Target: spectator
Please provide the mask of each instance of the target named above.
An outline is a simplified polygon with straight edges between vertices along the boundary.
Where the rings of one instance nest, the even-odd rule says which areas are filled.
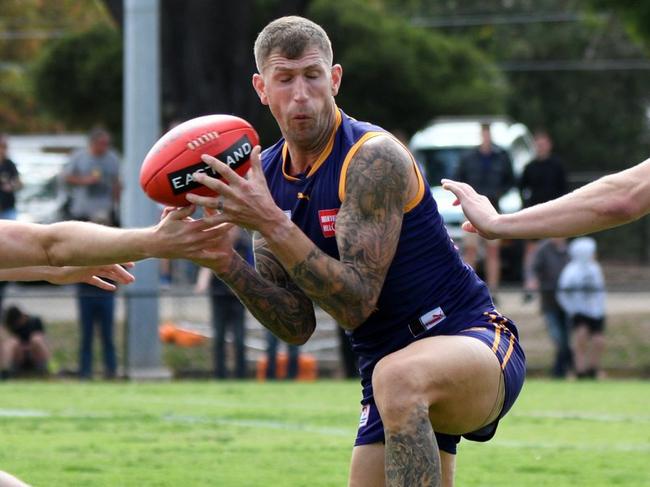
[[[572,353],[570,343],[570,326],[565,312],[556,299],[556,295],[559,277],[568,260],[567,245],[566,238],[554,238],[541,241],[531,259],[532,280],[531,282],[532,290],[540,290],[540,310],[545,320],[548,331],[555,348],[555,358],[551,373],[552,377],[559,378],[565,378],[572,368]]]
[[[467,183],[475,187],[477,191],[487,196],[495,208],[499,208],[499,200],[515,183],[511,159],[507,152],[493,144],[491,134],[490,124],[484,123],[481,127],[481,145],[461,159],[456,176],[457,180]],[[486,241],[485,270],[486,279],[488,286],[493,294],[499,290],[501,267],[500,256],[500,243],[497,239],[492,241]],[[479,239],[477,235],[469,234],[464,236],[464,259],[471,267],[476,267],[479,251]]]
[[[537,130],[534,136],[537,157],[526,165],[519,182],[519,188],[524,208],[528,207],[560,197],[567,192],[567,183],[565,170],[561,161],[553,151],[553,143],[549,134],[543,130]]]
[[[234,377],[240,379],[246,378],[245,329],[245,308],[236,296],[225,283],[219,279],[207,268],[200,268],[196,288],[197,292],[210,291],[212,325],[214,330],[214,346],[213,350],[214,378],[223,379],[227,377],[225,347],[227,330],[230,329],[233,335],[235,350],[235,364]],[[250,263],[252,263],[252,254],[251,241],[249,235],[239,227],[235,227],[232,232],[234,247],[241,256]]]
[[[601,377],[601,359],[605,344],[604,334],[605,320],[605,286],[602,270],[596,259],[596,241],[588,236],[574,239],[569,246],[570,261],[561,273],[559,280],[557,297],[559,302],[570,318],[574,331],[575,368],[578,378],[596,378]]]
[[[2,344],[2,374],[3,378],[23,372],[33,372],[41,374],[47,373],[48,361],[51,354],[45,340],[43,323],[39,317],[25,314],[16,306],[10,306],[3,315],[3,322],[8,335]]]
[[[89,147],[73,154],[63,173],[64,180],[69,189],[69,216],[75,220],[90,221],[107,225],[114,225],[120,189],[119,176],[119,160],[117,154],[111,148],[111,138],[108,132],[97,127],[89,133]],[[80,377],[86,379],[92,378],[92,348],[95,323],[99,323],[103,352],[105,378],[114,378],[116,374],[116,360],[113,336],[114,332],[114,293],[95,288],[86,284],[78,284],[78,301],[81,330],[79,373]]]
[[[15,204],[16,202],[15,193],[22,188],[22,183],[19,176],[18,170],[12,160],[7,157],[8,142],[8,138],[6,134],[0,134],[0,219],[16,220],[17,214]],[[2,299],[4,295],[5,282],[0,282],[0,314],[2,310]]]
[[[95,128],[89,133],[89,147],[74,153],[63,171],[63,178],[68,187],[69,195],[69,215],[73,220],[88,221],[109,225],[114,224],[120,190],[119,175],[119,159],[115,151],[111,149],[111,136],[105,129]]]
[[[22,183],[17,169],[13,161],[7,157],[8,139],[5,134],[0,134],[0,219],[6,219],[15,220],[17,217],[15,193],[22,188]]]
[[[544,130],[537,130],[534,136],[537,157],[525,166],[519,184],[519,189],[524,208],[528,207],[560,197],[567,192],[567,183],[565,170],[560,160],[553,152],[553,143],[549,134]],[[532,259],[537,244],[537,240],[527,240],[525,244],[524,259],[524,286],[527,291],[533,286]]]

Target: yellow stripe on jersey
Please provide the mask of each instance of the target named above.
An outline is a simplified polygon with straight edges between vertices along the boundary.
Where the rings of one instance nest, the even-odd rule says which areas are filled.
[[[364,134],[349,150],[344,160],[341,170],[339,184],[339,198],[342,203],[345,197],[347,171],[352,158],[364,143],[368,140],[377,136],[390,135],[385,132],[371,132],[369,131]]]
[[[492,350],[495,354],[497,351],[500,343],[501,335],[501,328],[498,326],[496,326],[495,331],[495,337],[493,343]]]
[[[411,156],[418,181],[418,190],[416,194],[412,200],[408,202],[405,208],[405,212],[409,212],[419,204],[423,197],[425,193],[425,186],[424,179],[421,173],[417,164],[411,154]]]
[[[335,123],[327,144],[314,163],[307,175],[308,178],[313,175],[322,165],[331,153],[334,143],[335,138],[342,121],[341,111],[337,109],[335,113]],[[282,171],[285,178],[296,182],[299,179],[290,175],[286,172],[286,165],[288,158],[288,147],[286,141],[285,141],[282,148]]]
[[[418,205],[422,199],[425,193],[425,188],[424,179],[414,158],[407,147],[389,133],[385,132],[367,132],[351,147],[346,156],[342,166],[339,184],[339,198],[342,203],[345,197],[347,171],[352,158],[363,144],[369,139],[379,135],[384,135],[389,136],[403,147],[407,152],[412,161],[418,182],[418,189],[415,196],[405,205],[404,212],[406,213],[410,211]]]
[[[484,331],[488,329],[485,327],[481,327],[475,326],[477,327],[473,327],[462,330],[461,332],[476,331]]]
[[[501,365],[502,370],[504,370],[509,360],[514,348],[514,344],[515,338],[514,334],[510,333],[510,337],[509,344],[508,348]]]

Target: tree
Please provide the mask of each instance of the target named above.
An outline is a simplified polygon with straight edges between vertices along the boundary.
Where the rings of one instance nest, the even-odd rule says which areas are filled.
[[[650,3],[646,2],[640,2],[636,0],[592,0],[594,7],[600,10],[613,10],[621,15],[633,36],[640,39],[644,42],[646,51],[650,48]]]
[[[3,33],[0,43],[0,118],[0,130],[15,133],[35,131],[57,131],[63,128],[60,121],[51,119],[40,107],[32,91],[30,65],[50,42],[67,33],[84,30],[98,23],[106,22],[108,18],[98,2],[91,0],[58,0],[54,2],[46,2],[42,0],[2,0],[2,16],[0,16],[0,29]]]
[[[344,85],[338,100],[350,114],[395,129],[413,132],[437,114],[455,111],[460,113],[504,111],[505,84],[495,67],[472,46],[456,39],[451,39],[411,26],[403,18],[391,19],[386,11],[372,1],[353,0],[345,2],[313,1],[243,0],[238,2],[195,0],[184,2],[164,0],[161,5],[162,49],[162,91],[164,124],[208,113],[232,113],[248,119],[260,132],[263,144],[271,143],[280,135],[267,109],[260,104],[251,84],[251,77],[255,70],[252,48],[257,33],[272,19],[289,14],[304,15],[323,25],[332,37],[337,60],[344,64]],[[121,21],[120,2],[107,0],[108,9]],[[344,35],[355,31],[355,36]]]
[[[66,35],[52,44],[43,54],[34,69],[34,86],[37,97],[47,111],[64,122],[68,128],[86,130],[93,125],[103,125],[117,134],[121,133],[122,117],[122,44],[120,32],[115,28],[100,24],[84,32]]]
[[[472,43],[498,64],[511,87],[507,99],[507,114],[533,128],[545,127],[555,139],[556,150],[563,156],[570,171],[609,171],[618,169],[644,157],[648,150],[646,113],[649,71],[626,67],[624,60],[647,59],[641,46],[627,34],[617,16],[610,10],[589,8],[589,2],[564,2],[560,0],[517,0],[501,1],[465,0],[461,2],[436,2],[429,0],[411,0],[405,4],[397,0],[382,0],[394,14]],[[638,11],[650,9],[639,5],[644,2],[623,1],[620,8],[636,6]],[[619,3],[612,0],[592,0],[600,5]],[[616,63],[598,64],[599,60],[615,60]]]
[[[466,114],[503,113],[505,109],[504,101],[507,88],[503,78],[494,65],[469,43],[412,26],[403,18],[392,16],[383,8],[358,0],[336,3],[323,0],[314,0],[308,12],[310,17],[323,25],[331,37],[335,52],[335,60],[344,66],[343,86],[338,101],[352,116],[373,121],[389,129],[399,129],[408,134],[412,134],[437,115],[452,114]]]

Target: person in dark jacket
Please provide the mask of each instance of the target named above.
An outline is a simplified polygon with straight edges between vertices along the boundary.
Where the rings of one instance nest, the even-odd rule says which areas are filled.
[[[484,122],[481,126],[481,143],[479,147],[469,153],[460,161],[456,176],[457,180],[471,185],[488,198],[495,208],[499,208],[499,199],[516,184],[511,159],[506,151],[493,144],[491,134],[490,124]],[[498,240],[486,241],[485,264],[485,273],[488,286],[494,294],[498,291],[501,270],[500,253],[500,244]],[[480,239],[474,234],[468,234],[464,236],[463,250],[463,259],[471,266],[475,268],[478,256]]]
[[[561,161],[553,151],[553,141],[546,130],[536,130],[534,137],[537,157],[526,165],[518,184],[522,202],[525,208],[558,198],[567,192],[567,182],[566,173]],[[526,293],[530,293],[531,289],[534,285],[534,276],[531,268],[533,256],[536,250],[537,240],[527,240],[525,244],[523,273],[524,277],[524,286]]]
[[[534,278],[534,287],[540,294],[540,310],[546,323],[549,335],[555,347],[555,358],[550,375],[555,378],[565,378],[573,369],[573,355],[570,344],[571,338],[570,328],[567,315],[556,299],[560,274],[569,260],[566,238],[551,238],[540,242],[532,258],[532,270]]]
[[[245,310],[244,306],[228,286],[219,279],[207,268],[200,268],[195,288],[196,292],[209,292],[211,307],[211,319],[214,332],[213,351],[213,375],[215,379],[226,379],[229,375],[226,365],[226,334],[228,330],[232,333],[235,359],[234,368],[230,375],[238,379],[243,379],[247,376],[245,339],[246,329]],[[239,255],[252,265],[253,261],[251,236],[241,228],[236,228],[231,231],[233,244]]]

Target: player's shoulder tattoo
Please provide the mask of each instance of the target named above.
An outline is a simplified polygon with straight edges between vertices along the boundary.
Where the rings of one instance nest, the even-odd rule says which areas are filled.
[[[413,163],[406,149],[391,137],[387,135],[372,138],[365,142],[353,157],[346,175],[346,188],[345,199],[351,198],[357,203],[360,211],[373,213],[385,209],[402,209],[406,202],[409,177],[413,170]]]

